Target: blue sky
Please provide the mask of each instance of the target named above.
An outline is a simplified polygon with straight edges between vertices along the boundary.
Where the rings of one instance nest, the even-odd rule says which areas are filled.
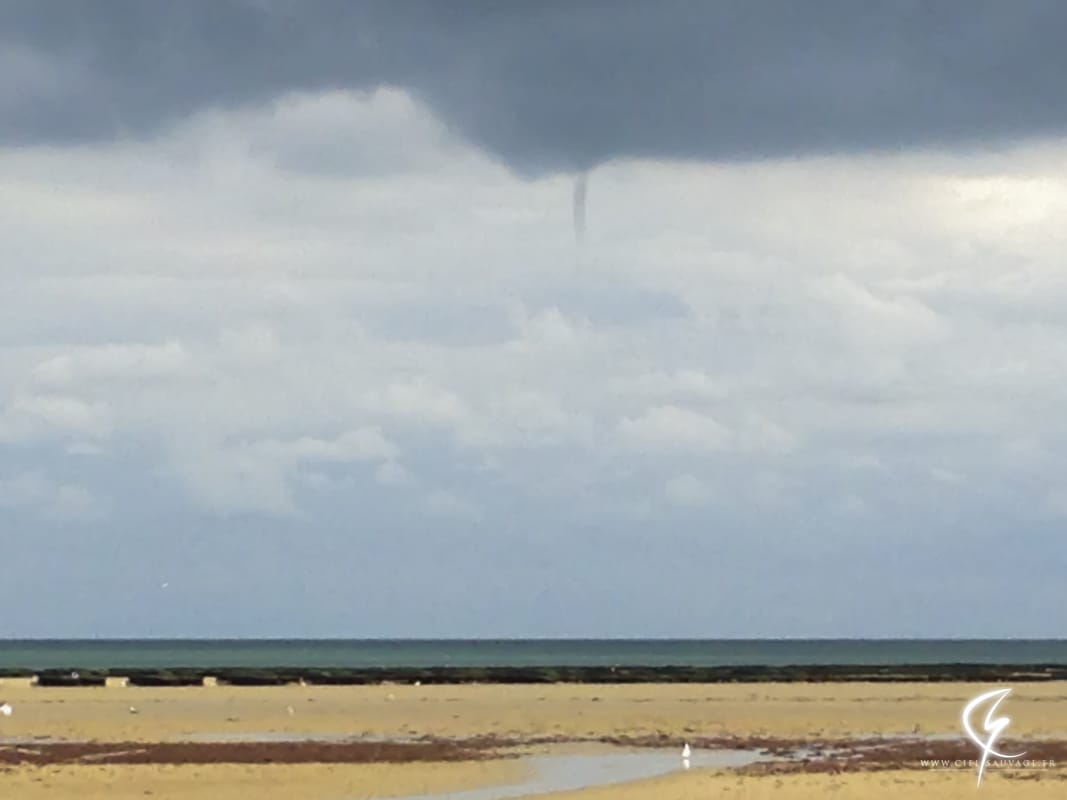
[[[19,2],[0,3],[0,297],[0,470],[1,636],[1058,636],[1065,626],[1059,583],[1067,565],[1064,436],[1067,288],[1062,269],[1067,161],[1059,47],[1044,41],[1057,5],[979,6],[965,18],[908,7],[877,20],[821,2],[787,18],[776,4],[679,6],[653,16],[645,5],[552,4],[491,10],[459,2],[438,15],[417,4],[221,3],[174,6],[82,4],[77,14]],[[571,194],[580,173],[589,171],[585,242],[575,244]]]

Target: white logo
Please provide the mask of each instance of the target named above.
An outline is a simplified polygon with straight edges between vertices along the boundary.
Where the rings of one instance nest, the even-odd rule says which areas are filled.
[[[971,700],[964,709],[961,718],[963,727],[968,736],[976,743],[982,752],[978,768],[977,786],[980,786],[987,760],[991,754],[1000,759],[1013,759],[1021,757],[1026,752],[1011,755],[1000,753],[995,748],[995,741],[1010,723],[1010,718],[1006,717],[993,718],[1000,704],[1012,692],[1011,687],[987,692]],[[985,740],[977,733],[970,722],[975,709],[988,701],[992,701],[981,727],[988,736]]]

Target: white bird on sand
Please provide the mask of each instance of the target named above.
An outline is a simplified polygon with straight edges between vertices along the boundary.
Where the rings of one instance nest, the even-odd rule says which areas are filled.
[[[129,707],[129,712],[131,715],[135,715],[139,713],[138,712],[135,706],[131,705]]]
[[[689,759],[691,756],[691,750],[690,745],[686,742],[683,747],[682,752],[682,759]]]
[[[3,714],[5,716],[11,716],[13,712],[13,708],[8,702],[3,702],[0,706],[0,714]]]

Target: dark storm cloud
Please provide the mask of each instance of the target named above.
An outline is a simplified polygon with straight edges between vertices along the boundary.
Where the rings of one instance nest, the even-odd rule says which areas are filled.
[[[255,103],[295,89],[403,87],[418,95],[455,129],[520,172],[584,168],[615,157],[730,159],[807,153],[982,144],[1067,131],[1066,4],[1058,2],[926,2],[898,0],[876,4],[847,0],[808,2],[504,2],[209,0],[163,3],[126,0],[68,3],[0,2],[0,140],[8,144],[84,141],[148,133],[201,108]]]

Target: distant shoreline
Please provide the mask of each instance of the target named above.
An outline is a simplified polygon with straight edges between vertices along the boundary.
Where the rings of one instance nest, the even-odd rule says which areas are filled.
[[[700,679],[714,682],[738,680],[797,680],[796,674],[811,673],[818,679],[848,679],[852,674],[939,669],[931,671],[931,679],[938,679],[946,667],[953,667],[946,680],[981,666],[1028,672],[1067,664],[1067,640],[880,639],[706,639],[480,639],[303,639],[152,639],[10,640],[0,640],[0,675],[47,671],[167,673],[177,670],[200,670],[202,675],[216,675],[225,670],[302,671],[317,680],[318,674],[378,670],[437,670],[411,680],[454,682],[483,679],[477,671],[496,670],[500,680],[553,680],[551,673],[563,673],[565,681],[600,682],[603,670],[628,668],[657,681],[692,680],[684,670],[702,670]]]
[[[149,669],[123,666],[84,669],[75,664],[62,668],[39,669],[11,667],[0,669],[0,678],[34,679],[41,686],[103,686],[120,677],[133,686],[195,686],[210,682],[235,686],[264,686],[294,684],[329,685],[419,684],[424,685],[493,684],[606,684],[874,682],[879,683],[924,682],[1042,682],[1067,680],[1067,664],[989,664],[957,663],[953,664],[820,665],[662,666],[625,665],[611,666],[510,666],[470,667],[466,666],[334,668],[240,666],[222,667],[191,666]]]

